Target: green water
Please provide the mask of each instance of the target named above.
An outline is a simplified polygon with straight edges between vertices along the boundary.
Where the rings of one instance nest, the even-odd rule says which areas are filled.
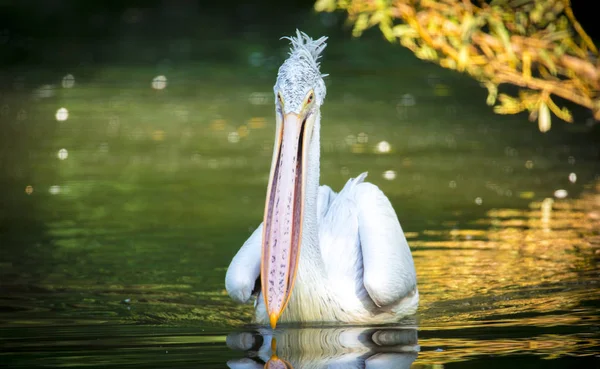
[[[240,365],[261,367],[269,357],[270,331],[249,325],[253,307],[233,304],[224,291],[224,274],[231,258],[261,220],[272,147],[274,120],[272,86],[285,46],[267,62],[253,67],[245,59],[234,62],[100,63],[61,68],[13,68],[2,73],[0,167],[0,363],[10,367],[222,367]],[[329,47],[321,68],[328,76],[328,94],[323,108],[321,180],[338,191],[347,179],[369,170],[369,180],[382,188],[392,201],[413,251],[421,296],[419,315],[395,327],[284,327],[278,329],[278,356],[295,367],[360,367],[385,351],[383,367],[581,367],[598,365],[599,328],[600,180],[598,129],[583,111],[576,111],[576,125],[555,121],[551,131],[542,135],[526,116],[497,116],[485,104],[486,92],[476,82],[415,59],[403,49],[381,44],[355,61],[345,51],[359,47],[370,51],[365,41]],[[159,75],[167,76],[166,89],[152,89],[152,80]],[[61,85],[66,74],[74,75],[75,86]],[[67,108],[67,120],[56,120],[59,108]],[[563,189],[567,197],[557,199],[555,191]]]

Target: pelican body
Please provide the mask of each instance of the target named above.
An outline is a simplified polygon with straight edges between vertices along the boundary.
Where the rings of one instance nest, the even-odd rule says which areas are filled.
[[[326,36],[314,40],[298,30],[296,37],[288,37],[292,45],[288,59],[280,67],[275,87],[276,127],[274,148],[263,221],[233,258],[226,274],[226,290],[234,300],[244,303],[250,300],[258,279],[261,287],[255,305],[255,321],[260,324],[269,323],[274,329],[277,322],[340,322],[370,324],[394,322],[417,311],[419,298],[414,262],[406,239],[391,203],[378,187],[365,181],[366,173],[350,179],[338,194],[326,185],[319,186],[320,164],[320,107],[324,101],[326,90],[318,60],[325,46]]]

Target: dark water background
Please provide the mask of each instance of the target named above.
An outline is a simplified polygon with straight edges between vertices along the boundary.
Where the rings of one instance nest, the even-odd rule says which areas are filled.
[[[232,256],[261,220],[272,147],[274,116],[272,88],[278,66],[286,56],[288,43],[277,39],[300,27],[313,36],[330,35],[322,66],[329,92],[323,108],[321,180],[338,191],[347,179],[364,171],[390,197],[406,233],[416,263],[422,303],[417,316],[394,327],[283,327],[276,332],[278,356],[295,367],[496,367],[555,368],[598,367],[599,326],[600,192],[599,129],[588,112],[574,108],[575,125],[554,120],[552,130],[543,135],[526,115],[498,116],[485,103],[486,91],[470,79],[418,60],[402,47],[386,44],[375,30],[359,40],[349,38],[341,17],[307,13],[287,14],[288,4],[272,24],[253,27],[243,6],[232,18],[214,18],[183,2],[118,10],[37,7],[30,19],[57,28],[25,28],[16,21],[28,14],[24,7],[15,6],[6,31],[2,31],[4,64],[0,79],[0,365],[11,367],[226,367],[261,367],[270,357],[271,332],[248,325],[253,307],[233,304],[224,291],[224,273]]]

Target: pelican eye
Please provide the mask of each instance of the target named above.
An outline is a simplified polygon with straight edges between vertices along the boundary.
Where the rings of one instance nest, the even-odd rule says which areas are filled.
[[[307,103],[308,104],[310,104],[313,100],[313,94],[311,93],[308,98]]]

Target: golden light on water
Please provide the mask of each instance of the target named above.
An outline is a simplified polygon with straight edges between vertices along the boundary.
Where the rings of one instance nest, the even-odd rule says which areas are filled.
[[[223,119],[216,119],[212,121],[210,125],[211,130],[216,131],[220,131],[225,129],[227,121]]]
[[[152,140],[155,141],[162,141],[164,140],[166,135],[165,131],[161,130],[154,130],[152,134]]]
[[[435,96],[446,97],[451,95],[450,87],[448,85],[442,84],[436,84],[434,87],[434,94]]]
[[[366,148],[364,144],[358,143],[356,143],[351,146],[351,152],[357,154],[361,154],[365,152],[366,150]]]
[[[487,325],[524,325],[528,323],[518,314],[526,313],[533,317],[531,324],[560,324],[561,316],[543,316],[548,312],[563,312],[579,306],[589,293],[584,290],[568,287],[592,282],[595,278],[593,273],[577,271],[591,268],[581,264],[593,263],[600,247],[600,240],[597,235],[600,223],[600,182],[595,188],[583,194],[581,198],[559,200],[548,198],[530,203],[529,210],[503,209],[490,209],[484,218],[472,225],[483,229],[466,228],[446,231],[424,231],[422,236],[410,241],[420,278],[419,285],[422,298],[421,313],[428,316],[425,329],[432,329],[443,322],[451,322],[453,326],[460,327],[485,319]],[[589,324],[585,317],[568,316],[582,325]],[[544,293],[545,289],[554,290],[551,294]]]
[[[244,138],[248,136],[250,132],[250,131],[246,125],[241,125],[243,126],[238,127],[237,132],[240,138]]]
[[[263,117],[254,117],[250,119],[247,124],[250,129],[260,129],[265,127],[266,123],[266,119]]]

